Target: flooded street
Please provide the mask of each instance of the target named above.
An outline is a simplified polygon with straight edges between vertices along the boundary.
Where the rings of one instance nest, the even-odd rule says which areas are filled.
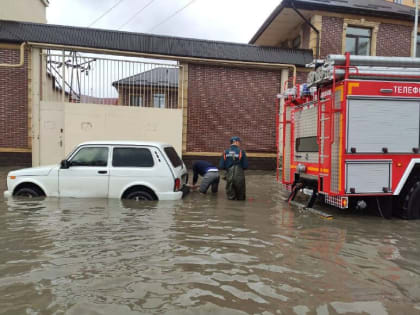
[[[287,205],[282,199],[273,172],[248,172],[247,177],[247,202],[226,201],[223,180],[217,196],[192,193],[183,200],[175,202],[124,203],[119,200],[93,199],[64,199],[48,198],[40,201],[4,200],[0,196],[0,314],[290,314],[420,314],[420,221],[386,220],[372,216],[333,211],[334,219],[328,220]],[[0,188],[3,193],[5,174],[2,170]]]

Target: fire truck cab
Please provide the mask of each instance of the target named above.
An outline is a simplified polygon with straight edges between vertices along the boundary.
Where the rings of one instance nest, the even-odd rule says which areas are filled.
[[[298,191],[303,190],[313,193],[307,207],[311,207],[317,197],[326,203],[343,209],[352,208],[375,208],[385,218],[393,214],[409,219],[420,219],[420,58],[353,56],[347,55],[329,55],[324,62],[317,62],[315,71],[308,76],[308,83],[294,86],[283,94],[285,100],[282,115],[282,182],[291,193],[288,200],[293,199]]]

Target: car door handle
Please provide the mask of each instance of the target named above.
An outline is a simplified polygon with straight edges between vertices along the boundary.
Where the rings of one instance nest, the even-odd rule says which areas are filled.
[[[98,174],[106,174],[109,173],[105,170],[100,170],[99,169]]]

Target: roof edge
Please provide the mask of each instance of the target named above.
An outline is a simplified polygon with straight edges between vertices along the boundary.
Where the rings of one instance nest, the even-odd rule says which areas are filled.
[[[273,21],[281,12],[286,6],[286,2],[288,2],[288,0],[283,0],[274,10],[270,15],[264,22],[260,28],[257,31],[248,43],[248,44],[253,45],[255,45],[255,43],[262,34],[268,27]]]
[[[375,11],[362,8],[352,8],[336,6],[332,6],[325,3],[312,3],[310,4],[302,2],[298,0],[283,0],[281,4],[273,11],[263,24],[254,35],[248,43],[255,46],[255,43],[262,34],[267,29],[277,16],[281,13],[284,8],[291,8],[291,1],[293,1],[297,9],[300,9],[314,11],[318,10],[320,11],[331,12],[346,13],[362,15],[377,17],[382,17],[395,19],[400,20],[407,20],[408,17],[414,19],[414,14],[408,14],[393,12]]]

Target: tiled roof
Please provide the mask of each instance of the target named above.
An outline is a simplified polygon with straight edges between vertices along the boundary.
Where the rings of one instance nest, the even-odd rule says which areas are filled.
[[[225,42],[166,36],[98,29],[65,26],[0,20],[0,42],[21,42],[26,41],[31,42],[84,47],[124,51],[158,55],[219,60],[239,61],[265,63],[272,63],[293,64],[302,66],[312,61],[312,51],[299,49],[285,49],[273,47],[262,47],[253,45]]]
[[[113,82],[113,86],[122,85],[140,85],[144,86],[155,85],[162,85],[170,87],[178,87],[178,68],[169,68],[159,67],[128,77],[127,77],[118,81]]]

